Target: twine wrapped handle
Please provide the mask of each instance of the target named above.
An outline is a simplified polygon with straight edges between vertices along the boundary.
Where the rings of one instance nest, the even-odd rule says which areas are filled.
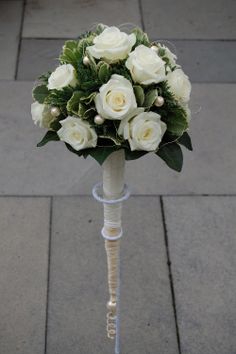
[[[122,206],[121,201],[117,203],[111,204],[104,203],[104,226],[102,232],[105,239],[105,247],[107,256],[108,278],[109,294],[110,298],[107,304],[108,313],[107,314],[107,333],[108,337],[113,339],[117,333],[117,318],[118,314],[117,303],[118,298],[117,294],[119,278],[120,247],[120,237],[122,236],[121,217]],[[103,165],[103,195],[106,200],[116,200],[120,198],[124,189],[124,177],[125,161],[124,150],[120,150],[111,154],[105,161]]]
[[[103,164],[103,183],[99,183],[94,186],[92,191],[94,198],[98,201],[103,203],[104,207],[104,225],[101,233],[105,241],[105,246],[107,257],[109,296],[109,300],[107,303],[108,314],[107,312],[107,334],[109,338],[114,339],[116,336],[115,354],[120,354],[119,345],[119,313],[120,269],[120,239],[123,233],[122,231],[121,222],[122,202],[130,197],[130,192],[128,188],[124,183],[124,179],[125,159],[124,150],[118,150],[110,155]],[[102,186],[103,192],[103,196],[99,195],[99,190]]]

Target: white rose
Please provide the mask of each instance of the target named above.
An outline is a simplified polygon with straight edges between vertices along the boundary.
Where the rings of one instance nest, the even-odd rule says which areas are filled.
[[[56,69],[50,76],[48,80],[48,86],[47,84],[48,89],[56,89],[60,90],[62,88],[71,85],[69,86],[75,87],[77,83],[76,71],[74,67],[70,64],[63,64],[56,68]]]
[[[132,151],[134,150],[155,151],[158,147],[167,128],[165,123],[160,120],[160,115],[154,112],[148,111],[150,112],[142,112],[132,119],[126,119],[124,125],[122,121],[118,131],[119,135],[123,135],[124,139],[128,140]]]
[[[113,26],[114,27],[106,27],[103,32],[99,35],[95,37],[93,41],[94,45],[86,48],[90,55],[97,59],[103,59],[109,62],[115,62],[119,60],[125,59],[128,55],[136,41],[136,37],[134,33],[129,35],[124,32],[121,32],[118,28]]]
[[[88,122],[76,117],[70,116],[59,122],[62,126],[57,133],[61,141],[65,142],[72,146],[76,151],[91,147],[96,147],[97,143],[97,135],[94,129],[90,127]]]
[[[166,79],[165,68],[165,63],[158,55],[154,50],[143,45],[138,45],[134,51],[130,53],[128,58],[126,62],[126,66],[129,70],[131,74],[134,81],[144,85],[147,85],[153,83],[158,83]]]
[[[121,120],[127,116],[131,113],[137,108],[137,104],[135,96],[132,85],[129,80],[120,75],[114,74],[108,82],[100,87],[99,92],[95,98],[95,102],[96,108],[99,114],[104,118],[113,120]]]
[[[182,103],[186,103],[188,102],[190,98],[191,88],[191,84],[187,75],[184,74],[183,70],[179,68],[168,74],[167,79],[168,84],[170,88],[170,91],[174,94],[175,98],[181,102]]]
[[[36,101],[37,102],[32,103],[31,106],[31,112],[32,118],[35,124],[42,128],[48,128],[49,130],[51,123],[57,118],[51,114],[49,105],[41,104]]]

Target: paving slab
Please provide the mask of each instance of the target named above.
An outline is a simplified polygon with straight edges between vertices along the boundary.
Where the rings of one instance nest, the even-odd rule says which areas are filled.
[[[194,112],[201,108],[200,114],[194,114],[191,123],[191,133],[193,138],[194,152],[184,151],[184,167],[182,173],[172,172],[154,153],[132,162],[127,162],[126,179],[135,194],[236,194],[236,141],[234,137],[236,133],[234,101],[236,94],[236,84],[194,84],[192,104]],[[0,176],[0,194],[7,195],[67,195],[90,194],[92,186],[101,179],[101,167],[91,158],[85,160],[69,152],[61,142],[53,142],[42,148],[36,148],[35,146],[45,132],[33,125],[30,115],[31,94],[32,82],[17,82],[0,82],[0,104],[1,108],[0,117],[0,163],[1,167]]]
[[[47,198],[12,198],[0,197],[0,222],[1,236],[0,259],[0,287],[1,291],[0,312],[1,319],[0,326],[0,350],[1,354],[40,354],[44,353],[45,338],[45,320],[46,308],[48,252],[49,228],[49,210],[50,200]]]
[[[59,39],[50,40],[44,39],[23,39],[21,43],[21,48],[18,67],[17,78],[19,80],[26,80],[33,81],[43,73],[45,72],[52,71],[55,67],[59,65],[58,58],[65,40]]]
[[[14,78],[15,74],[15,70],[17,58],[18,47],[20,28],[21,23],[22,3],[19,1],[0,1],[0,45],[1,49],[0,62],[0,79],[9,80]]]
[[[199,82],[203,83],[212,82],[221,83],[232,82],[236,82],[235,64],[236,60],[236,41],[208,40],[168,40],[170,41],[160,40],[178,55],[178,63],[182,66],[184,70],[190,77],[192,82]]]
[[[107,354],[113,352],[114,342],[106,338],[106,303],[108,299],[106,277],[106,257],[104,247],[104,242],[100,234],[103,218],[101,205],[89,197],[56,197],[53,204],[52,245],[50,276],[50,285],[47,354],[72,353],[89,354],[102,353]],[[159,197],[138,197],[129,199],[124,211],[124,236],[122,240],[122,283],[121,326],[122,352],[132,354],[155,353],[166,354],[178,354],[176,339],[175,326],[170,289]]]
[[[162,42],[170,47],[178,56],[178,61],[191,78],[192,82],[236,82],[235,64],[236,60],[236,41],[202,41],[174,40],[172,41],[160,41]],[[46,40],[48,39],[22,39],[18,68],[18,72],[17,79],[22,80],[30,80],[32,81],[42,73],[53,69],[58,63],[57,59],[61,50],[64,40],[56,39]]]
[[[108,25],[117,25],[127,23],[133,23],[137,25],[141,25],[141,19],[139,9],[139,4],[138,0],[102,0],[98,1],[92,0],[87,1],[87,0],[78,1],[70,0],[66,1],[60,0],[28,0],[26,6],[23,33],[23,37],[45,38],[49,37],[56,38],[66,38],[77,37],[80,33],[89,29],[97,23],[104,23]]]
[[[164,197],[164,204],[169,242],[169,249],[172,266],[178,320],[181,342],[182,354],[197,354],[201,353],[214,354],[227,354],[236,352],[236,301],[235,294],[236,260],[235,256],[236,250],[235,230],[236,226],[235,216],[236,210],[236,197]]]
[[[142,0],[142,5],[145,29],[151,37],[165,39],[169,38],[182,39],[235,39],[236,37],[235,15],[236,11],[236,4],[234,0],[214,0],[214,6],[211,0],[204,0],[194,1],[184,0],[180,1],[170,0]]]

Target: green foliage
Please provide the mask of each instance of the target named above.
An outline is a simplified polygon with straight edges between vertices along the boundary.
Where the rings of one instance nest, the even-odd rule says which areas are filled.
[[[34,99],[40,103],[43,104],[45,100],[49,94],[49,91],[46,85],[40,85],[38,86],[37,86],[33,89],[32,94]]]
[[[171,92],[166,81],[160,83],[143,86],[133,82],[130,72],[125,65],[126,59],[110,63],[92,57],[86,47],[93,45],[93,41],[96,35],[99,35],[104,29],[104,25],[98,25],[94,31],[85,32],[76,40],[72,40],[66,41],[59,58],[61,64],[71,64],[76,69],[78,82],[76,87],[65,87],[60,90],[48,90],[47,86],[49,77],[51,73],[49,72],[39,77],[41,84],[34,88],[33,93],[34,99],[40,103],[58,107],[61,112],[60,116],[52,122],[49,130],[37,146],[42,146],[46,144],[50,141],[55,141],[60,140],[56,132],[61,128],[60,120],[65,118],[69,115],[79,116],[80,118],[88,120],[89,124],[94,128],[98,136],[97,147],[77,151],[65,142],[67,148],[78,156],[82,156],[85,158],[90,155],[101,165],[112,152],[121,149],[125,149],[125,156],[126,160],[135,160],[147,154],[147,151],[131,151],[129,143],[119,136],[117,132],[120,122],[106,119],[103,125],[98,125],[94,123],[94,116],[97,114],[94,101],[97,94],[101,86],[107,82],[113,74],[121,75],[130,81],[133,87],[138,107],[144,107],[146,111],[152,110],[160,115],[162,120],[167,124],[167,130],[156,153],[159,157],[163,159],[169,167],[177,171],[181,171],[183,160],[182,151],[180,145],[184,145],[187,149],[192,150],[191,139],[186,131],[188,127],[187,115],[185,109],[180,105]],[[140,44],[150,47],[151,45],[147,35],[140,28],[136,28],[132,31],[136,36],[136,42],[132,49],[133,50]],[[158,53],[166,63],[166,68],[170,63],[167,57],[165,49],[158,45],[159,51]],[[165,104],[161,107],[156,107],[154,103],[158,95],[163,96]],[[83,60],[86,55],[89,59],[88,63],[84,64]]]
[[[105,28],[106,27],[102,24],[98,24],[96,28],[95,33],[97,35],[101,34]]]
[[[66,108],[67,103],[70,99],[73,94],[73,88],[69,86],[63,88],[60,90],[55,90],[57,89],[50,90],[48,95],[45,99],[44,103],[49,105],[56,106],[57,106],[62,110]]]
[[[50,129],[52,129],[54,131],[58,131],[61,127],[60,120],[64,119],[62,118],[65,118],[60,115],[59,117],[50,124]]]
[[[60,54],[59,59],[62,65],[63,64],[69,64],[73,65],[76,70],[77,68],[77,64],[80,57],[79,56],[80,54],[78,50],[78,42],[75,40],[69,40],[67,41],[66,41],[63,47],[62,53]]]
[[[38,79],[40,81],[44,84],[46,85],[48,84],[48,80],[51,74],[51,72],[49,71],[39,76]]]
[[[66,107],[69,114],[71,113],[72,114],[78,115],[79,106],[81,97],[83,97],[83,91],[74,91],[72,96],[71,97],[68,101]]]
[[[164,160],[167,165],[172,169],[178,172],[179,172],[182,170],[183,162],[183,156],[182,151],[179,145],[175,142],[169,144],[161,146],[159,149],[156,153],[160,158]]]
[[[115,74],[120,75],[124,77],[130,81],[132,84],[132,79],[129,70],[126,68],[125,63],[126,60],[122,61],[120,61],[116,63],[112,64],[111,69],[111,74]]]
[[[74,150],[69,144],[66,144],[66,146],[70,151],[74,153],[78,156],[82,156],[85,158],[90,155],[92,157],[101,165],[102,165],[108,156],[113,152],[119,149],[120,148],[114,145],[112,146],[98,146],[95,148],[90,148],[78,151]]]
[[[136,35],[136,42],[133,48],[134,48],[142,44],[148,47],[150,46],[150,42],[148,37],[146,33],[144,32],[139,28],[135,28],[132,32],[133,33]]]
[[[82,118],[83,119],[88,119],[92,118],[96,115],[96,111],[95,107],[89,107],[84,104],[80,103],[79,106],[78,112],[78,116]]]
[[[132,151],[128,148],[129,149],[125,149],[125,159],[128,160],[134,160],[139,158],[147,154],[149,152],[147,151]]]
[[[158,84],[158,91],[160,96],[163,96],[164,100],[164,105],[161,107],[151,107],[154,111],[161,115],[161,119],[167,124],[167,129],[170,134],[176,136],[176,138],[181,137],[188,127],[187,115],[183,107],[181,107],[169,89],[167,82],[166,81]]]
[[[52,141],[56,141],[60,140],[56,132],[52,131],[48,131],[42,139],[37,145],[37,147],[40,147],[45,145],[49,142]]]
[[[97,92],[87,93],[83,92],[83,96],[81,98],[81,102],[82,102],[87,105],[92,104],[97,94]]]
[[[118,150],[120,148],[114,145],[112,146],[97,146],[96,149],[88,149],[89,151],[89,155],[93,157],[100,165],[102,165],[109,155],[113,152]]]
[[[92,104],[96,93],[92,93],[88,95],[83,91],[75,91],[70,99],[67,103],[66,107],[69,114],[76,115],[82,118],[83,119],[87,119],[92,118],[95,116],[96,112],[95,107],[90,105]]]
[[[137,103],[139,107],[143,106],[145,98],[145,96],[144,91],[142,87],[138,85],[134,85],[133,87],[136,98]]]
[[[178,143],[182,145],[188,149],[188,150],[192,151],[193,149],[191,139],[188,133],[186,132],[184,132],[182,136],[179,138],[178,139]]]
[[[158,93],[157,89],[152,89],[150,90],[146,93],[144,103],[144,107],[150,108],[154,103],[158,95]]]
[[[174,113],[176,114],[171,113],[166,117],[161,119],[167,124],[167,129],[172,135],[181,136],[187,128],[188,127],[188,123],[184,114],[180,114],[179,112]]]
[[[98,76],[98,77],[102,84],[106,83],[110,78],[111,76],[111,72],[112,72],[109,64],[106,63],[102,61],[100,63],[99,61]]]

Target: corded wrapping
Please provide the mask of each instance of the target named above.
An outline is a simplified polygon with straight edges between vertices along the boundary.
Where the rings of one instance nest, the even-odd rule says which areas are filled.
[[[92,192],[95,199],[103,203],[104,209],[104,225],[101,233],[105,240],[105,246],[107,257],[109,296],[109,301],[107,305],[108,310],[107,319],[107,333],[108,337],[116,340],[115,345],[115,354],[120,354],[120,335],[119,304],[120,282],[120,239],[122,235],[121,217],[122,211],[122,201],[128,199],[130,192],[128,188],[124,183],[124,175],[125,159],[124,150],[120,150],[112,153],[105,161],[103,165],[103,183],[97,183],[93,188]],[[102,187],[104,193],[99,193],[99,189]]]

